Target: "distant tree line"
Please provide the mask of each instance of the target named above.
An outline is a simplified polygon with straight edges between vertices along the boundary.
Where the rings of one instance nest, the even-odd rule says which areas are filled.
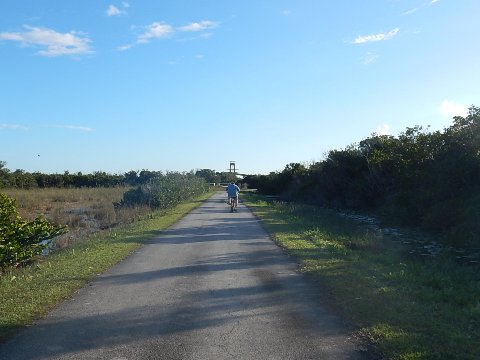
[[[230,172],[216,172],[215,170],[207,169],[200,169],[195,172],[196,176],[204,178],[208,183],[214,183],[216,184],[234,182],[238,181],[237,177],[234,173]]]
[[[147,184],[154,179],[162,176],[163,172],[146,170],[136,171],[130,171],[123,174],[112,174],[101,171],[85,174],[81,172],[71,173],[66,171],[62,174],[48,174],[37,172],[30,173],[19,169],[11,171],[6,167],[6,161],[0,161],[0,188],[20,188],[24,189],[41,188],[60,188],[103,187],[128,186],[135,186]],[[231,174],[227,173],[220,173],[207,169],[196,171],[195,175],[204,179],[208,182],[213,183],[226,182],[231,180]]]
[[[244,179],[251,188],[257,188],[261,193],[281,196],[285,199],[307,202],[328,207],[373,213],[390,222],[398,225],[413,226],[437,233],[444,242],[459,245],[480,246],[480,108],[471,106],[466,117],[454,117],[452,125],[442,131],[429,132],[419,126],[408,128],[397,137],[376,134],[344,149],[329,151],[325,159],[307,166],[299,163],[288,164],[283,171],[262,175],[249,176]]]

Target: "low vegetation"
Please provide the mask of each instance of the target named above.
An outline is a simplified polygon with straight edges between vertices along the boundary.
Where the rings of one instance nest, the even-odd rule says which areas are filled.
[[[288,203],[266,202],[264,197],[244,194],[244,198],[249,206],[262,221],[263,226],[276,242],[297,259],[302,270],[317,279],[319,286],[323,287],[331,302],[344,316],[355,330],[356,335],[372,345],[375,352],[383,358],[402,360],[453,359],[480,359],[480,284],[477,267],[460,266],[447,256],[428,259],[413,257],[403,244],[396,242],[380,231],[373,232],[350,219],[340,216],[334,211],[313,206]]]

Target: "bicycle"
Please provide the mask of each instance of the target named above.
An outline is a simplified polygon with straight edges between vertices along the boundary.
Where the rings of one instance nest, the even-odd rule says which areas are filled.
[[[230,212],[238,211],[235,209],[237,208],[238,196],[234,197],[229,197]]]

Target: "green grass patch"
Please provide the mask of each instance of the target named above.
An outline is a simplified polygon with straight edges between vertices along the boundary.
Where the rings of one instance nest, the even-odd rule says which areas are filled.
[[[275,241],[297,259],[303,271],[315,277],[333,303],[355,330],[356,335],[372,345],[375,352],[383,358],[403,360],[438,359],[480,359],[480,277],[478,268],[459,266],[451,258],[431,259],[418,259],[411,257],[403,246],[392,241],[380,232],[373,232],[349,219],[340,216],[333,211],[305,205],[267,202],[258,196],[245,194],[242,198],[262,221],[263,226]]]
[[[26,268],[9,270],[0,276],[0,340],[3,340],[14,332],[40,318],[61,301],[71,296],[75,291],[83,286],[89,281],[126,257],[136,249],[140,247],[146,240],[159,235],[162,231],[180,219],[213,193],[208,193],[195,201],[179,205],[170,211],[154,213],[141,220],[98,233],[77,243],[72,247],[55,253]]]

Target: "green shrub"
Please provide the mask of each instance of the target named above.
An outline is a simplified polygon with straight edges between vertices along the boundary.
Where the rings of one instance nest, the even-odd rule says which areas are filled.
[[[27,263],[42,252],[48,245],[48,240],[56,236],[66,232],[66,228],[57,226],[51,224],[45,219],[41,217],[37,217],[34,221],[30,222],[23,220],[18,214],[16,206],[16,200],[0,192],[0,268],[4,268],[11,265]]]

